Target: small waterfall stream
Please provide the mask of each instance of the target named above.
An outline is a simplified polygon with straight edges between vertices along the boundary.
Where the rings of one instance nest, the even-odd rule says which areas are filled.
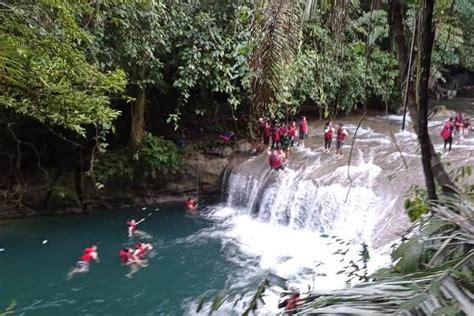
[[[303,292],[309,288],[316,290],[330,290],[346,286],[347,277],[341,271],[352,260],[358,262],[362,243],[368,244],[370,255],[369,270],[373,271],[390,263],[390,247],[409,225],[402,203],[410,187],[415,184],[423,185],[423,178],[416,136],[411,131],[396,132],[394,136],[402,152],[398,152],[391,139],[385,117],[372,117],[364,123],[358,132],[349,168],[348,161],[351,139],[344,146],[345,157],[337,158],[333,153],[323,153],[320,129],[312,127],[307,148],[296,148],[291,154],[287,168],[279,172],[270,170],[266,154],[250,158],[227,171],[224,182],[225,199],[223,203],[214,207],[209,216],[220,222],[213,234],[224,240],[227,248],[232,245],[229,259],[239,263],[245,276],[241,273],[231,282],[243,284],[261,271],[267,271],[289,280],[287,285],[299,287]],[[445,158],[453,161],[473,161],[471,155],[462,150],[448,154]],[[354,136],[357,119],[353,118],[345,127]],[[432,134],[437,135],[443,120],[431,123]],[[275,313],[276,296],[267,303],[268,311]],[[434,136],[437,151],[442,151],[440,141]],[[408,170],[403,166],[402,153],[408,165]],[[472,146],[472,139],[465,139],[467,146]],[[392,120],[400,119],[395,116]]]

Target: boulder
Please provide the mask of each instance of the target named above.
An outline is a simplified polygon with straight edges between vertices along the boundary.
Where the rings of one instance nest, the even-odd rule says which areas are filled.
[[[437,105],[430,110],[428,114],[429,119],[443,118],[452,117],[456,114],[456,112],[451,110],[448,110],[445,105]]]
[[[252,150],[252,146],[251,143],[246,140],[239,140],[238,142],[237,140],[235,147],[236,147],[236,151],[240,153],[247,153],[251,151]]]

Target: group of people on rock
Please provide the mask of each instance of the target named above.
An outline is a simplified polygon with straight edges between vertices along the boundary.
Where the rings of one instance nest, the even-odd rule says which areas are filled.
[[[271,123],[269,119],[260,118],[259,120],[261,135],[261,148],[267,151],[269,158],[269,163],[272,170],[283,170],[289,157],[290,153],[295,145],[299,147],[304,147],[307,136],[309,131],[308,124],[306,117],[302,116],[298,122],[292,121],[285,123],[275,122]],[[324,148],[325,152],[330,152],[332,141],[335,134],[336,142],[336,155],[342,156],[342,148],[349,135],[341,123],[337,124],[336,128],[334,129],[331,121],[327,121],[323,133],[325,146]],[[296,136],[298,138],[296,142]]]
[[[288,155],[289,151],[294,147],[296,138],[298,136],[297,146],[304,147],[304,141],[308,134],[308,124],[304,115],[298,123],[298,124],[294,121],[286,123],[287,124],[274,121],[272,125],[268,119],[260,118],[259,121],[263,146],[269,147],[273,150],[282,150]],[[271,140],[271,147],[270,144],[270,138]]]
[[[457,143],[464,137],[468,135],[471,128],[470,118],[466,116],[459,112],[457,112],[454,117],[450,117],[444,124],[440,132],[440,135],[444,142],[444,149],[450,151],[451,151],[453,139],[455,137],[457,137]]]

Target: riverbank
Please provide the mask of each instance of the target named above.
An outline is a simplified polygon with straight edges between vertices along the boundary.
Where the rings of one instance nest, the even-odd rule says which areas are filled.
[[[68,171],[47,171],[52,174],[58,174],[48,187],[38,179],[42,176],[36,173],[27,179],[22,189],[22,202],[16,203],[1,203],[0,210],[0,219],[29,217],[30,216],[57,215],[90,213],[97,209],[106,210],[111,210],[119,208],[133,208],[161,204],[180,203],[189,197],[194,197],[198,195],[200,199],[212,199],[220,194],[222,177],[226,168],[233,164],[247,159],[252,148],[251,144],[244,140],[225,142],[219,142],[207,147],[203,144],[195,144],[183,149],[179,169],[177,173],[164,175],[137,186],[110,183],[99,187],[93,180],[83,175],[78,181],[76,172]],[[0,192],[2,196],[7,196],[7,192]]]

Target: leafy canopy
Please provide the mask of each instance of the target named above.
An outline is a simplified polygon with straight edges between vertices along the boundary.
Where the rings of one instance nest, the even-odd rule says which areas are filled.
[[[84,136],[86,125],[109,126],[120,113],[110,107],[110,95],[122,92],[126,81],[123,71],[103,72],[95,65],[88,62],[82,46],[94,40],[89,34],[79,27],[76,18],[86,13],[87,8],[82,1],[74,5],[67,2],[48,0],[40,1],[24,1],[19,4],[6,5],[0,12],[0,107],[21,115],[33,118],[44,124],[61,126]]]

